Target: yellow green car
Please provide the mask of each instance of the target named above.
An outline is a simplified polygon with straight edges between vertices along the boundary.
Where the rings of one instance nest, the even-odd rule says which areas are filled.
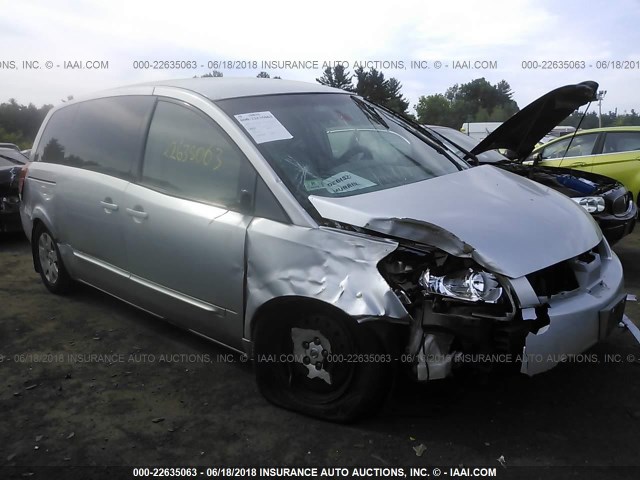
[[[574,135],[566,135],[537,147],[528,159],[533,160],[539,154],[540,165],[554,167],[564,167],[601,174],[615,179],[624,184],[627,189],[633,194],[637,202],[640,197],[640,126],[629,126],[625,127],[612,127],[583,130]]]

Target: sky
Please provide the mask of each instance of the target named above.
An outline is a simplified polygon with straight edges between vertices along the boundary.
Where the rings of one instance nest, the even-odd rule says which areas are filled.
[[[245,0],[206,1],[182,0],[178,2],[66,0],[52,1],[20,0],[0,0],[0,103],[15,98],[20,104],[57,104],[71,95],[77,97],[99,90],[154,80],[191,77],[209,72],[216,66],[227,77],[255,76],[263,70],[286,79],[314,82],[322,73],[324,62],[345,62],[352,73],[356,62],[363,62],[400,81],[412,111],[420,96],[445,92],[448,87],[482,77],[494,84],[505,79],[511,86],[520,109],[554,87],[594,79],[607,92],[602,102],[602,112],[640,110],[640,0],[611,0],[596,8],[586,1],[519,0],[355,2],[325,0],[318,2],[265,0],[256,3]],[[154,69],[158,61],[190,62],[196,69]],[[267,61],[302,62],[295,68],[264,68]]]

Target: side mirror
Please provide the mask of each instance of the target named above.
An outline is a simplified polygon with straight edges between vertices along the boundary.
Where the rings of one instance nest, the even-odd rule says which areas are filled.
[[[515,151],[507,149],[506,149],[503,154],[509,159],[511,160],[515,160],[518,159],[518,155]]]
[[[244,189],[240,193],[239,204],[240,202],[240,208],[241,212],[247,214],[252,213],[253,209],[253,199],[251,194],[248,190]]]
[[[539,164],[542,160],[542,155],[540,151],[533,156],[533,166],[535,166]]]

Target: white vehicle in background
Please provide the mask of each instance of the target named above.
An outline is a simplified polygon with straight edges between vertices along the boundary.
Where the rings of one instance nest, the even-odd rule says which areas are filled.
[[[555,126],[549,133],[549,135],[555,138],[576,132],[576,128],[572,126]]]
[[[558,137],[555,136],[550,134],[548,134],[546,135],[540,139],[540,141],[536,143],[536,148]]]
[[[495,130],[502,125],[503,122],[464,122],[460,130],[461,132],[479,141],[484,139]],[[575,132],[575,127],[569,126],[556,126],[546,135],[541,140],[538,144],[542,144],[561,136]]]
[[[574,133],[576,130],[576,128],[571,126],[555,126],[548,134],[541,138],[539,142],[537,142],[536,147],[537,148],[546,143],[556,139],[557,138],[564,135]]]
[[[465,122],[461,127],[460,131],[469,136],[479,141],[485,138],[502,124],[502,122]]]

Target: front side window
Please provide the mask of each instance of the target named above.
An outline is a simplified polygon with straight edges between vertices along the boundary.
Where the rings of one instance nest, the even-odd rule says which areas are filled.
[[[217,103],[247,134],[293,194],[304,204],[310,195],[333,197],[353,195],[400,186],[455,172],[468,167],[451,154],[439,153],[420,132],[400,118],[375,107],[356,97],[344,94],[291,94],[250,97],[224,100]]]
[[[541,154],[543,160],[550,159],[591,155],[597,138],[597,134],[588,134],[586,135],[580,135],[576,136],[572,139],[568,138],[558,141],[544,148]]]
[[[196,110],[171,102],[159,101],[152,120],[148,137],[140,183],[167,194],[184,198],[211,203],[234,209],[239,203],[239,186],[242,174],[246,171],[248,162],[236,146],[217,125]]]
[[[611,132],[607,133],[604,142],[602,153],[607,154],[607,153],[624,152],[640,150],[640,131],[636,132]]]

